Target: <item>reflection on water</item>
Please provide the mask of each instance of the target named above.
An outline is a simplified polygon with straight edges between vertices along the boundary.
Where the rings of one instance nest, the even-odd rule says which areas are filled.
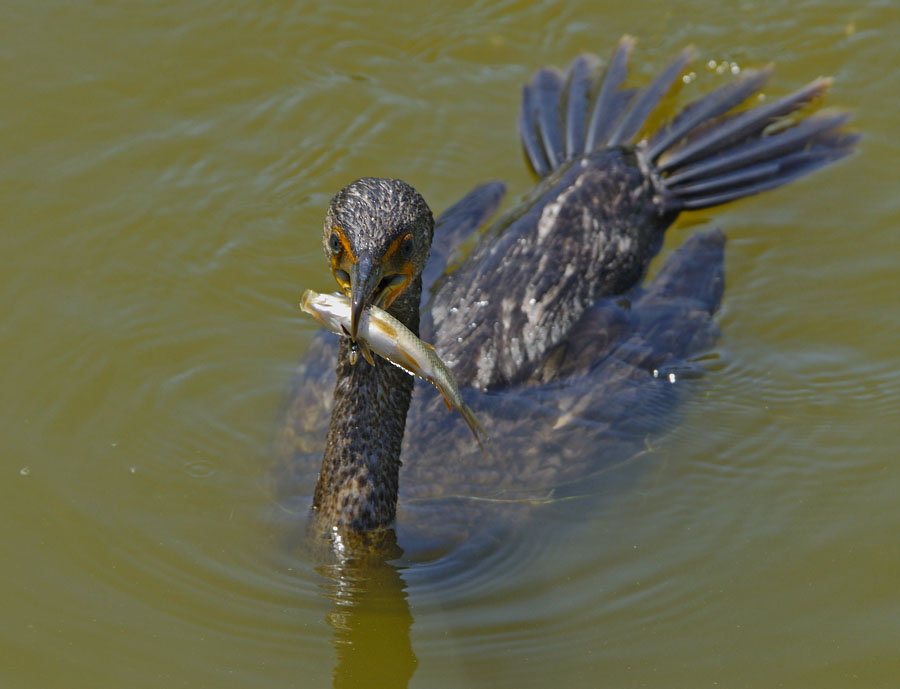
[[[382,558],[360,558],[348,557],[336,563],[317,567],[316,571],[329,581],[323,586],[334,607],[328,615],[328,623],[334,631],[333,642],[336,655],[333,683],[333,687],[348,687],[369,686],[405,688],[416,669],[417,659],[410,640],[410,631],[413,621],[401,572],[397,566]]]
[[[332,632],[330,641],[334,652],[333,687],[355,687],[364,686],[405,688],[416,669],[418,661],[409,636],[413,623],[403,572],[408,565],[401,564],[404,557],[393,528],[361,535],[350,544],[335,533],[319,533],[306,507],[305,513],[278,516],[276,541],[283,552],[293,552],[304,561],[314,563],[314,570],[319,576],[318,587],[329,604],[325,619]]]

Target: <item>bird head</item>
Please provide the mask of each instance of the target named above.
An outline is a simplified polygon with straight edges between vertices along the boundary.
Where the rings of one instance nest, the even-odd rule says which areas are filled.
[[[326,255],[329,259],[333,276],[343,292],[351,301],[351,338],[355,341],[361,316],[366,306],[375,305],[387,309],[421,273],[427,260],[433,235],[434,222],[431,211],[420,194],[412,187],[401,180],[376,178],[362,178],[348,185],[336,194],[329,205],[323,232],[323,242]]]

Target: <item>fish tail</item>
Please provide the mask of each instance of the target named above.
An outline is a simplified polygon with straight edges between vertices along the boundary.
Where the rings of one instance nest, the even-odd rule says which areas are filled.
[[[456,407],[451,399],[446,393],[442,387],[435,382],[431,381],[440,392],[445,403],[448,409],[452,411]],[[465,406],[464,403],[461,402],[462,406]],[[459,410],[462,411],[462,409]]]
[[[490,438],[484,428],[477,419],[470,407],[463,402],[461,402],[459,410],[474,436],[480,447],[482,454],[487,455],[487,453],[484,441],[490,442]]]

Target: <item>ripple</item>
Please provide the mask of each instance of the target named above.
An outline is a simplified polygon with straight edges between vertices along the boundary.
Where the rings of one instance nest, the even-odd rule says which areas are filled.
[[[683,45],[696,40],[701,58],[741,68],[779,58],[773,97],[821,72],[837,74],[834,102],[858,107],[863,153],[809,182],[684,222],[720,222],[732,236],[720,358],[701,361],[705,376],[687,379],[678,425],[649,441],[634,471],[599,472],[540,501],[411,500],[405,505],[407,556],[396,564],[393,604],[362,617],[373,629],[405,634],[419,660],[414,682],[421,686],[611,686],[723,684],[738,676],[749,686],[834,684],[835,673],[856,676],[860,686],[890,686],[896,674],[896,473],[893,461],[900,396],[896,311],[895,94],[882,85],[891,68],[888,3],[848,10],[833,3],[696,4],[681,10],[509,1],[386,13],[375,6],[273,4],[242,9],[208,3],[158,3],[141,7],[21,3],[7,13],[5,146],[0,338],[6,481],[0,481],[5,546],[3,643],[15,658],[8,684],[119,686],[126,675],[138,686],[328,686],[344,640],[347,607],[337,608],[333,576],[278,536],[266,514],[272,500],[262,487],[281,390],[310,333],[293,317],[301,283],[323,279],[319,236],[324,208],[334,190],[360,174],[391,174],[414,180],[439,211],[479,180],[499,177],[509,182],[511,200],[533,182],[518,155],[514,124],[519,86],[539,64],[563,65],[581,49],[607,54],[622,31],[639,35],[633,82],[640,84]],[[675,98],[682,102],[722,81],[701,65]],[[415,531],[419,515],[448,522],[438,538]],[[309,495],[285,504],[300,525]],[[669,405],[661,396],[644,409],[651,416]],[[372,668],[387,656],[362,655]]]

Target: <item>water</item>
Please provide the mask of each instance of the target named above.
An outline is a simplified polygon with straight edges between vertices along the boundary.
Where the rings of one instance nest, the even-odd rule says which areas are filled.
[[[636,3],[602,9],[589,2],[445,3],[438,7],[267,3],[203,3],[6,3],[0,35],[0,88],[5,95],[0,125],[0,301],[0,365],[2,601],[0,683],[3,687],[322,686],[360,683],[419,686],[895,686],[900,667],[900,564],[896,419],[900,410],[896,137],[897,10],[891,3]],[[685,216],[669,233],[668,252],[696,226],[720,225],[729,236],[721,338],[671,430],[655,440],[639,477],[618,491],[597,480],[576,500],[529,507],[528,529],[511,529],[495,544],[461,543],[450,556],[340,577],[289,546],[274,532],[265,475],[285,386],[315,327],[295,306],[303,287],[330,288],[319,242],[322,217],[330,195],[353,177],[376,174],[407,178],[440,211],[479,181],[501,177],[515,199],[529,189],[514,127],[520,85],[540,64],[564,65],[581,49],[607,54],[623,32],[639,37],[632,74],[645,79],[690,41],[698,46],[695,80],[679,98],[721,83],[715,65],[779,63],[770,91],[782,94],[823,73],[836,76],[829,102],[858,108],[857,126],[867,134],[858,156],[798,184],[728,208]]]

